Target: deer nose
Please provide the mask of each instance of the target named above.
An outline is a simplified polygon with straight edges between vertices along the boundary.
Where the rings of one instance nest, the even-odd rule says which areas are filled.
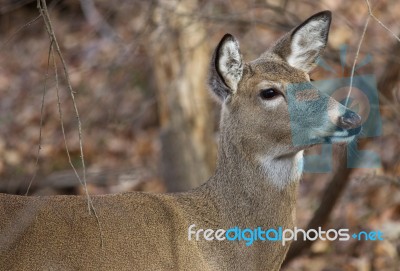
[[[338,125],[339,127],[348,130],[346,129],[351,129],[359,127],[361,124],[362,119],[361,118],[359,115],[352,111],[348,110],[343,116],[339,117],[339,121]]]

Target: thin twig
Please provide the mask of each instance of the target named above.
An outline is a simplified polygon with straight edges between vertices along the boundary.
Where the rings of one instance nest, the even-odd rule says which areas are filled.
[[[25,194],[27,196],[31,187],[32,184],[37,174],[40,151],[42,146],[42,132],[43,124],[44,108],[44,104],[47,87],[48,77],[49,79],[49,73],[50,59],[52,52],[53,44],[53,40],[51,40],[49,48],[48,56],[47,67],[44,83],[41,105],[40,123],[39,130],[39,139],[37,152],[36,156],[35,167],[34,173],[29,182],[28,187]],[[41,16],[39,15],[38,19]]]
[[[385,176],[387,177],[382,177],[384,181],[385,180],[389,182],[395,186],[399,188],[400,188],[400,178],[399,176],[395,177],[397,176]]]
[[[104,38],[109,39],[115,42],[120,42],[121,40],[117,33],[114,30],[107,22],[103,17],[96,7],[93,1],[94,0],[80,0],[80,2],[81,8],[86,19],[91,26]]]
[[[101,247],[103,247],[103,236],[101,224],[92,200],[88,192],[86,180],[86,170],[84,158],[83,149],[82,127],[80,118],[73,90],[71,84],[68,72],[66,63],[63,57],[58,43],[56,38],[50,18],[48,12],[45,0],[37,0],[37,6],[44,21],[51,42],[51,46],[54,46],[58,56],[60,58],[63,68],[64,74],[67,84],[74,108],[78,124],[78,133],[79,139],[80,155],[83,173],[82,180],[80,177],[75,167],[72,162],[67,143],[64,126],[59,93],[59,84],[57,67],[55,58],[54,53],[52,49],[50,49],[53,57],[53,63],[55,71],[56,86],[58,102],[59,114],[62,131],[67,154],[70,166],[71,166],[77,178],[83,186],[87,198],[89,215],[92,210],[95,217],[100,231]]]
[[[68,88],[73,104],[77,120],[78,126],[79,145],[80,149],[80,155],[83,173],[82,179],[80,178],[78,173],[76,173],[78,179],[84,187],[87,198],[89,202],[90,196],[89,196],[86,184],[86,170],[83,151],[83,144],[81,123],[79,114],[75,98],[74,92],[71,85],[69,75],[67,69],[66,63],[63,57],[55,35],[49,16],[45,0],[38,0],[39,8],[41,14],[44,19],[46,28],[50,39],[52,43],[55,47],[55,49],[61,61],[63,68]],[[71,166],[75,169],[70,158],[69,158]],[[68,149],[67,151],[68,155],[69,155]]]
[[[372,9],[370,5],[369,0],[365,0],[366,3],[368,7],[368,12],[370,16],[371,17],[376,21],[398,41],[400,42],[400,37],[398,36],[391,30],[380,20],[373,14]]]
[[[10,3],[4,4],[5,0],[1,5],[0,10],[0,14],[3,15],[10,12],[14,11],[24,6],[25,5],[29,4],[30,2],[34,2],[34,0],[22,0],[18,1],[7,1]]]
[[[353,82],[354,72],[355,72],[355,68],[358,58],[360,50],[361,47],[367,30],[369,22],[371,17],[369,15],[366,20],[362,34],[357,48],[356,54],[354,59],[350,77],[350,82],[349,91],[346,98],[345,105],[347,107],[349,99],[351,94]]]
[[[353,64],[350,79],[350,85],[348,94],[346,98],[345,105],[346,106],[347,106],[351,93],[352,89],[353,79],[354,75],[355,67],[359,54],[360,49],[367,29],[370,18],[372,18],[376,21],[387,31],[398,41],[400,42],[400,37],[398,36],[391,30],[380,20],[376,17],[372,11],[371,4],[370,6],[369,0],[365,0],[366,3],[368,8],[368,17],[365,24],[363,32],[358,45],[356,55]]]
[[[42,15],[38,15],[38,16],[29,21],[23,25],[21,26],[7,38],[5,42],[3,42],[0,46],[0,50],[6,45],[21,31],[27,27],[31,25],[37,21],[41,16]]]
[[[51,47],[51,50],[53,61],[55,75],[56,87],[57,101],[59,113],[60,121],[63,137],[65,147],[69,162],[73,170],[75,175],[79,180],[81,183],[81,181],[77,172],[77,171],[72,162],[68,147],[65,130],[64,125],[62,108],[61,107],[61,101],[59,91],[59,87],[58,72],[56,60],[54,56],[54,52]],[[87,198],[89,206],[89,214],[90,212],[90,208],[92,209],[99,227],[100,233],[101,243],[101,247],[103,247],[103,236],[102,229],[99,218],[97,214],[92,201],[89,194],[87,194]],[[86,185],[86,183],[83,184]]]
[[[166,5],[162,5],[162,3],[157,3],[166,11],[172,13],[176,16],[187,17],[198,20],[209,21],[220,23],[231,23],[241,25],[253,25],[263,27],[271,27],[282,30],[286,31],[290,29],[289,25],[278,23],[273,23],[269,21],[265,20],[261,20],[253,18],[249,20],[246,16],[241,14],[247,14],[247,12],[243,12],[235,14],[228,16],[227,14],[221,15],[208,14],[199,12],[179,12],[174,8],[172,8]]]

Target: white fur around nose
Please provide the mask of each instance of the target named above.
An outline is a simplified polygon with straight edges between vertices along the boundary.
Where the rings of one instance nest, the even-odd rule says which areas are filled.
[[[239,45],[237,41],[226,41],[223,45],[220,51],[220,56],[218,66],[218,68],[224,80],[232,90],[234,92],[236,91],[239,82],[242,76],[243,70],[242,60],[239,49]]]
[[[274,158],[268,155],[258,158],[261,164],[261,168],[268,182],[279,189],[283,189],[288,185],[292,183],[300,180],[303,170],[303,165],[304,161],[303,154],[304,151],[300,151],[292,157],[284,158]]]
[[[287,58],[287,62],[294,67],[308,72],[310,64],[310,60],[310,55],[319,53],[324,47],[326,41],[324,35],[321,33],[325,32],[329,25],[329,21],[325,19],[321,19],[319,20],[311,21],[302,27],[296,32],[292,38],[291,47],[291,53]]]

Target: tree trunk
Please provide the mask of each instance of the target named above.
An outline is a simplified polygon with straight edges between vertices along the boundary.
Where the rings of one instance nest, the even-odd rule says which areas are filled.
[[[157,28],[152,37],[151,48],[153,55],[155,75],[158,97],[159,112],[161,127],[161,143],[162,149],[161,162],[162,174],[169,191],[185,191],[201,185],[210,177],[214,168],[216,148],[213,133],[214,127],[209,98],[206,87],[207,70],[210,58],[210,52],[209,47],[205,40],[206,35],[202,24],[194,19],[181,14],[192,13],[198,6],[196,1],[168,1],[168,4],[161,0],[154,14]]]

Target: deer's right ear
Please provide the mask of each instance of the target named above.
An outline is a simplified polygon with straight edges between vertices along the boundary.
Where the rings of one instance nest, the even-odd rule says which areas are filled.
[[[272,49],[272,51],[287,61],[289,65],[308,73],[316,66],[316,60],[322,53],[327,43],[330,25],[332,16],[330,11],[324,11],[313,15],[281,39],[277,43]]]
[[[222,101],[230,95],[235,93],[237,89],[238,84],[242,77],[243,71],[243,66],[242,59],[239,48],[239,44],[235,37],[230,34],[225,34],[215,50],[212,59],[211,63],[208,83],[210,88],[217,97]]]

